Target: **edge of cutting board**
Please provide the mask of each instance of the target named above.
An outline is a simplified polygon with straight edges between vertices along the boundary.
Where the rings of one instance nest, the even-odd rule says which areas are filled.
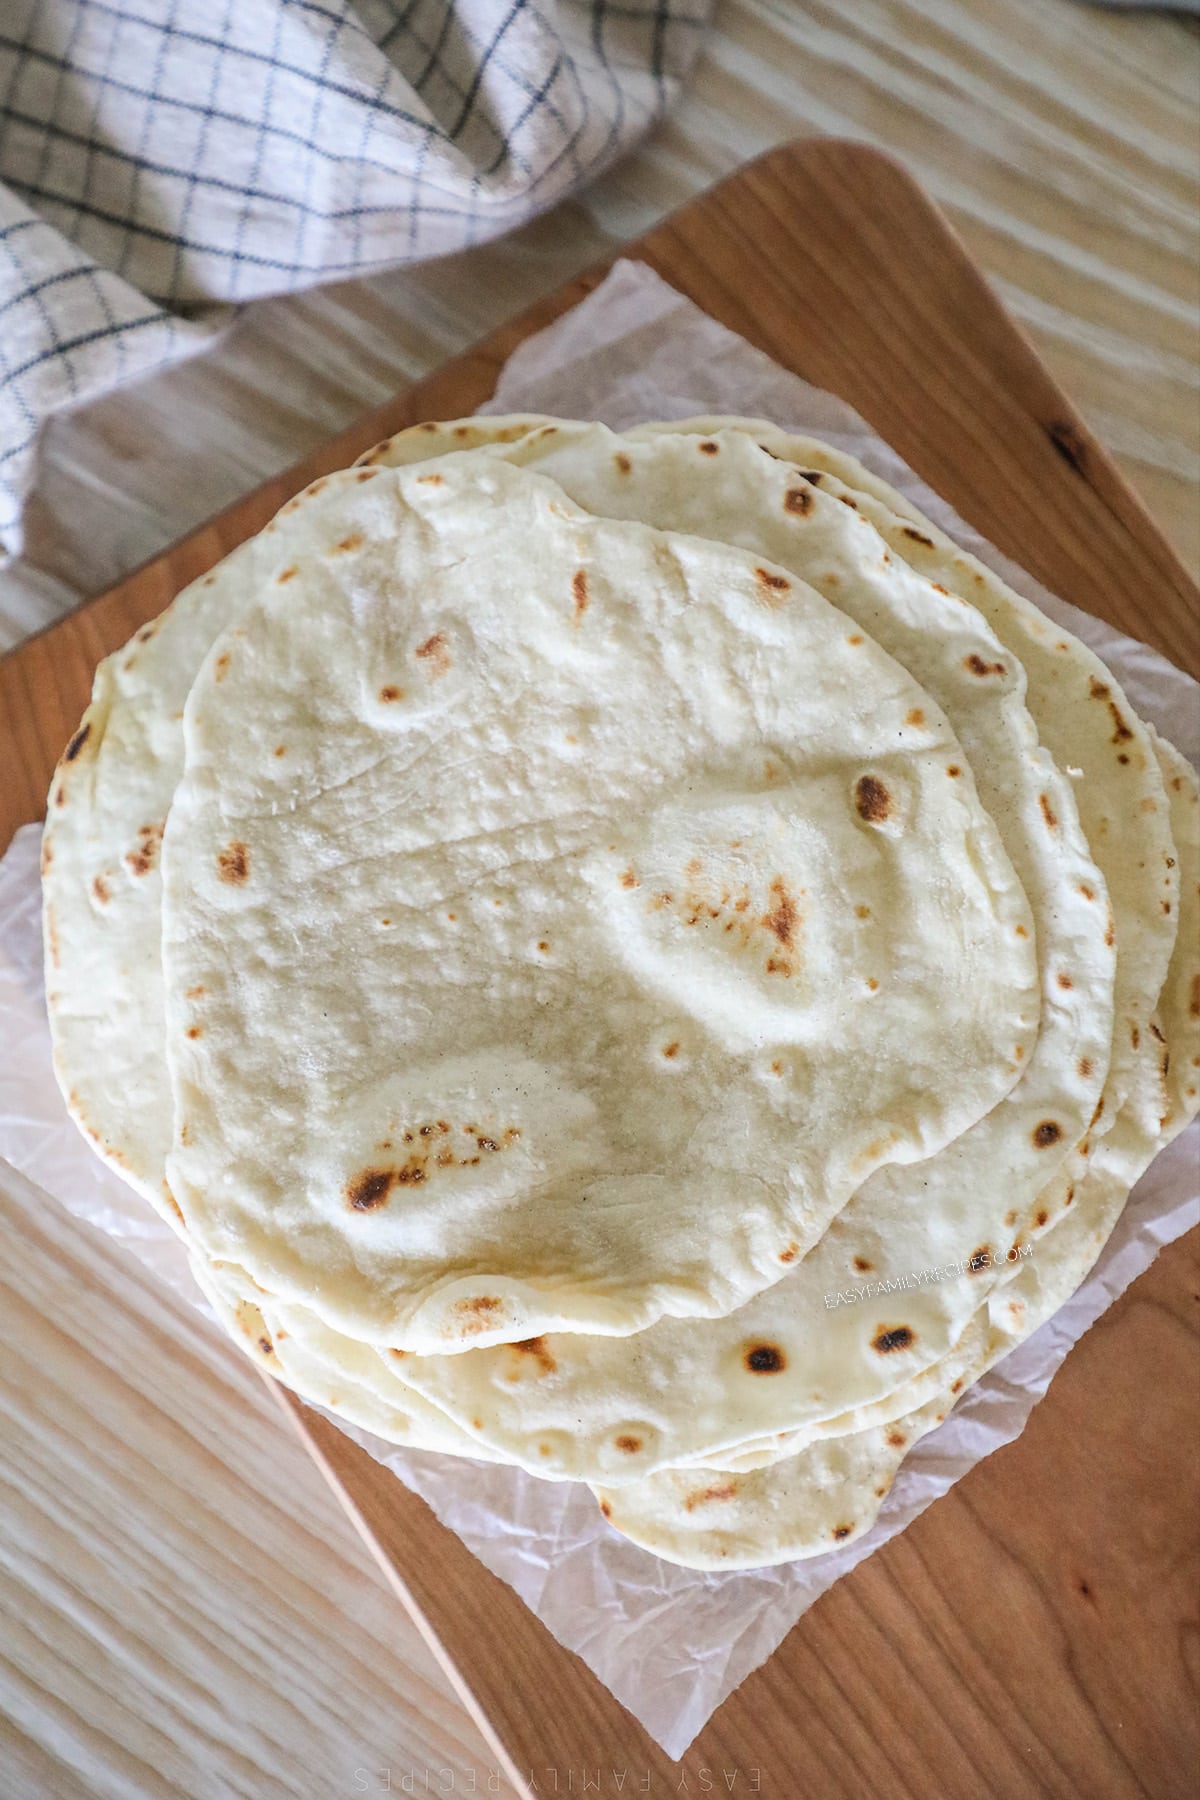
[[[1137,1769],[1156,1768],[1160,1793],[1180,1791],[1197,1745],[1184,1656],[1165,1671],[1148,1633],[1183,1632],[1197,1541],[1185,1447],[1195,1432],[1196,1324],[1188,1309],[1198,1261],[1196,1233],[1168,1250],[1074,1351],[1023,1435],[823,1598],[711,1720],[680,1764],[674,1764],[588,1670],[413,1495],[329,1423],[271,1384],[391,1583],[458,1688],[510,1781],[522,1792],[642,1793],[702,1792],[845,1795],[877,1790],[972,1794],[1145,1793]],[[741,170],[619,253],[645,262],[708,312],[786,366],[849,400],[935,489],[1050,588],[1198,671],[1197,591],[1172,549],[997,300],[942,214],[898,163],[866,145],[819,139],[788,144]],[[511,351],[598,285],[609,264],[593,268],[243,499],[120,583],[0,660],[0,849],[22,823],[40,818],[53,765],[84,707],[95,664],[304,486],[409,423],[470,413],[485,400]],[[1107,1464],[1103,1494],[1063,1444],[1110,1441],[1114,1419],[1134,1434],[1150,1413],[1159,1460],[1149,1475],[1130,1457]],[[1002,1558],[1011,1580],[1003,1608],[981,1563]],[[1108,1729],[1114,1706],[1138,1720],[1121,1742]],[[1144,1540],[1148,1512],[1158,1520],[1154,1550]],[[1101,1586],[1108,1610],[1079,1602]],[[1087,1557],[1090,1580],[1067,1573]]]

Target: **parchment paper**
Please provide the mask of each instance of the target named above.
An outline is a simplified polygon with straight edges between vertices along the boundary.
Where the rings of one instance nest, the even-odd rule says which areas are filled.
[[[761,1572],[714,1574],[680,1570],[637,1549],[606,1526],[585,1487],[539,1481],[520,1471],[399,1450],[335,1421],[421,1495],[487,1566],[509,1582],[556,1636],[581,1656],[671,1755],[679,1756],[723,1699],[767,1656],[820,1593],[914,1519],[979,1460],[1017,1436],[1072,1344],[1169,1242],[1200,1219],[1200,1127],[1193,1125],[1157,1162],[1136,1190],[1095,1271],[1061,1312],[966,1394],[943,1426],[917,1445],[901,1469],[874,1529],[842,1551]],[[1094,648],[1115,672],[1137,707],[1195,761],[1200,761],[1200,687],[1151,651],[1049,594],[978,538],[840,401],[801,382],[698,311],[642,265],[621,262],[593,296],[515,353],[486,412],[535,410],[602,420],[619,429],[645,419],[721,411],[765,416],[849,450],[908,495],[951,534]],[[38,869],[39,827],[27,827],[0,864],[0,1154],[76,1214],[122,1240],[150,1269],[203,1307],[178,1241],[154,1213],[100,1163],[66,1115],[53,1078],[42,988]]]

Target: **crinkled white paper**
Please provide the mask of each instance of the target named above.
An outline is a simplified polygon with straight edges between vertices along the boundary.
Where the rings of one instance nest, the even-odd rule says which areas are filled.
[[[819,1595],[918,1515],[983,1457],[1017,1436],[1072,1344],[1169,1242],[1200,1219],[1200,1128],[1194,1126],[1163,1154],[1137,1189],[1095,1271],[1065,1308],[966,1394],[944,1425],[917,1445],[901,1469],[874,1529],[846,1549],[780,1568],[726,1575],[685,1571],[647,1555],[605,1526],[586,1488],[538,1481],[518,1470],[402,1451],[341,1425],[421,1495],[487,1566],[510,1583],[559,1640],[578,1653],[672,1756],[679,1756],[724,1698],[766,1657]],[[803,383],[708,318],[642,266],[623,261],[583,304],[519,349],[505,369],[489,412],[534,410],[602,420],[615,427],[706,412],[752,413],[816,435],[856,455],[1105,658],[1139,710],[1196,761],[1200,759],[1200,687],[1156,654],[1049,594],[978,538],[842,402]],[[150,1209],[99,1162],[67,1117],[53,1078],[42,990],[37,826],[20,831],[0,869],[0,1154],[81,1217],[123,1240],[154,1272],[201,1304],[179,1242]]]

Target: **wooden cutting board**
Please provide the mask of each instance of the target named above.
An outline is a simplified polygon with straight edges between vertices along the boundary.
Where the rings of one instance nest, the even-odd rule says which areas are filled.
[[[1200,1746],[1194,1601],[1200,1546],[1198,1484],[1200,1232],[1172,1246],[1078,1345],[1019,1441],[983,1463],[904,1534],[844,1579],[802,1619],[773,1657],[723,1705],[680,1764],[673,1764],[595,1678],[407,1490],[317,1415],[275,1390],[398,1594],[450,1674],[520,1793],[860,1796],[1189,1795]],[[786,146],[739,172],[622,252],[649,264],[682,293],[796,373],[845,397],[962,514],[1049,587],[1200,673],[1196,590],[1170,547],[992,294],[944,218],[898,165],[866,146],[817,139]],[[406,424],[469,413],[491,395],[499,368],[518,343],[576,303],[604,277],[596,267],[0,662],[0,850],[20,824],[41,817],[51,771],[85,704],[95,664],[302,487]]]

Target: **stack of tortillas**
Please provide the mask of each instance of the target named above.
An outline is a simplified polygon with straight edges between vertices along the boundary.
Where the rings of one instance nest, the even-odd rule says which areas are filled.
[[[846,456],[760,422],[722,418],[633,430],[523,417],[417,427],[309,489],[106,662],[51,788],[43,856],[48,994],[59,1078],[72,1113],[103,1156],[178,1228],[215,1310],[250,1355],[305,1397],[391,1441],[591,1484],[612,1526],[661,1556],[694,1567],[756,1566],[824,1551],[869,1527],[907,1450],[979,1375],[1055,1310],[1083,1280],[1155,1152],[1195,1114],[1200,1083],[1200,878],[1195,775],[1137,714],[1098,659]]]

